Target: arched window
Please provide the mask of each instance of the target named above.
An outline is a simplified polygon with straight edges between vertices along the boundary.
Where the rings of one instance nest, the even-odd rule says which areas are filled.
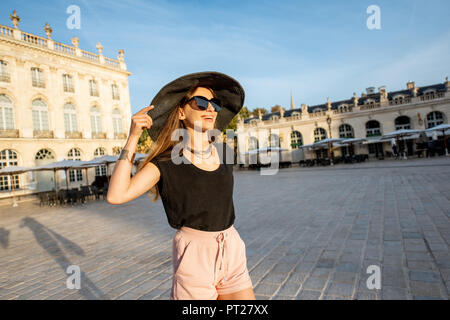
[[[70,170],[69,171],[69,180],[70,182],[81,181],[83,180],[82,171],[81,169],[72,170],[74,169]],[[71,149],[70,149],[67,155],[67,159],[70,160],[81,161],[81,153],[79,149],[75,148]]]
[[[273,115],[271,118],[271,120],[278,120],[279,118],[279,116],[277,115]]]
[[[55,158],[52,152],[46,149],[41,149],[36,153],[35,160],[42,160],[46,159],[51,160],[55,159]]]
[[[349,111],[348,106],[349,105],[343,104],[339,106],[338,109],[340,113],[344,113]]]
[[[95,167],[95,175],[98,176],[106,176],[106,173],[107,169],[106,165],[102,165]],[[105,155],[106,153],[104,148],[98,147],[94,152],[94,157],[100,157]]]
[[[393,104],[403,104],[404,102],[404,96],[402,95],[398,95],[394,97],[393,98]]]
[[[77,132],[78,130],[77,123],[77,119],[75,106],[69,103],[68,103],[63,106],[64,111],[64,116],[65,132]]]
[[[6,149],[0,152],[0,169],[11,166],[18,166],[18,156],[16,152],[12,150]],[[11,191],[14,185],[14,190],[19,189],[19,174],[8,176],[10,175],[4,175],[0,176],[0,191]]]
[[[270,147],[280,147],[280,140],[278,135],[274,134],[270,134],[269,141]]]
[[[381,131],[380,124],[378,121],[374,120],[371,120],[366,123],[366,137],[379,136],[381,135]]]
[[[93,106],[90,111],[91,127],[91,132],[94,133],[98,133],[102,132],[101,120],[101,116],[100,111],[97,106]]]
[[[34,131],[49,131],[48,110],[48,108],[45,102],[41,99],[37,99],[32,102],[32,111],[33,127]]]
[[[340,138],[354,138],[354,132],[352,126],[347,124],[343,124],[339,126],[339,134]]]
[[[302,138],[302,136],[300,132],[298,131],[292,131],[291,136],[291,147],[292,149],[296,149],[303,145]]]
[[[431,128],[444,123],[444,116],[442,112],[436,111],[430,112],[432,113],[427,114],[427,121],[426,119],[427,128]]]
[[[114,134],[117,135],[123,132],[122,127],[122,118],[119,110],[118,109],[114,109],[112,114],[113,120],[113,124]]]
[[[251,120],[250,122],[251,126],[257,126],[258,122],[258,121],[254,119],[255,120]]]
[[[407,129],[411,129],[410,118],[406,116],[400,116],[395,119],[395,130]]]
[[[249,137],[249,147],[248,149],[249,151],[258,149],[259,145],[258,147],[258,139],[255,137]]]
[[[314,142],[317,142],[323,140],[327,138],[327,134],[325,129],[319,127],[314,130]]]
[[[301,114],[298,112],[294,112],[291,114],[291,118],[294,119],[299,119],[301,118]]]
[[[14,119],[13,104],[11,100],[5,95],[1,94],[3,95],[0,95],[0,130],[5,130],[14,129]]]

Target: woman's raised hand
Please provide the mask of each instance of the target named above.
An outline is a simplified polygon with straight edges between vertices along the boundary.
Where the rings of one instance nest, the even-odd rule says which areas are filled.
[[[130,137],[140,137],[144,129],[149,129],[152,125],[152,118],[146,113],[150,110],[154,108],[154,107],[155,106],[152,105],[145,107],[132,116],[132,121],[130,129]]]

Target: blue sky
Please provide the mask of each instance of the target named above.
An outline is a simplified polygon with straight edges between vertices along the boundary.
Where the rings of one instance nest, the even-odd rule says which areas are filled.
[[[362,0],[328,1],[244,1],[186,1],[115,0],[95,1],[4,1],[0,3],[1,13],[0,24],[11,26],[9,15],[15,8],[21,18],[20,27],[24,31],[44,36],[43,26],[47,20],[53,29],[52,39],[69,44],[72,36],[79,36],[81,49],[96,52],[96,42],[102,42],[104,56],[116,58],[118,49],[124,49],[127,66],[132,73],[129,79],[132,114],[149,103],[162,86],[176,78],[187,73],[210,70],[226,73],[239,81],[246,91],[245,105],[249,108],[262,107],[269,109],[277,103],[289,109],[291,91],[297,108],[302,102],[311,105],[325,103],[328,96],[333,101],[350,98],[355,91],[359,96],[367,87],[386,85],[388,91],[404,89],[408,80],[413,80],[419,86],[443,82],[446,76],[450,76],[450,18],[450,0],[423,0],[369,1]],[[369,5],[378,5],[381,10],[381,30],[369,30],[366,25],[369,14],[365,12]],[[71,30],[66,27],[67,9],[72,4],[81,8],[81,28]]]

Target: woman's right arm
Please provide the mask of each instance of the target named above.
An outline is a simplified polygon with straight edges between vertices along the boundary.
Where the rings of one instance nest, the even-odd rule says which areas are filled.
[[[128,160],[118,160],[115,165],[109,184],[107,196],[107,202],[111,204],[122,204],[130,201],[140,196],[154,186],[159,181],[160,175],[159,169],[151,162],[147,163],[141,170],[130,179],[131,171],[133,164]],[[139,138],[144,128],[150,128],[152,124],[152,119],[145,113],[149,110],[153,109],[153,106],[149,106],[144,108],[134,115],[133,114],[130,133],[124,148],[129,151],[128,158],[136,151]]]

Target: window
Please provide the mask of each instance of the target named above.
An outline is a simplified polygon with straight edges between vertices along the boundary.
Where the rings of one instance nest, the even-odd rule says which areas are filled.
[[[291,115],[292,119],[299,119],[301,118],[301,114],[298,112],[293,112]]]
[[[347,105],[346,104],[342,104],[344,105],[340,105],[338,108],[338,110],[340,113],[344,113],[349,111],[349,109]]]
[[[316,128],[314,131],[314,142],[317,142],[323,140],[327,138],[326,130],[322,128]]]
[[[407,129],[411,129],[410,120],[410,118],[406,116],[400,116],[395,119],[395,130]]]
[[[280,140],[278,135],[274,134],[270,134],[269,141],[270,147],[280,147]]]
[[[98,176],[106,176],[107,173],[107,169],[106,165],[102,165],[95,167],[95,175]],[[105,155],[105,149],[103,148],[97,148],[94,153],[94,157],[100,157]]]
[[[339,126],[339,134],[340,138],[353,138],[354,136],[353,127],[347,124],[343,124]]]
[[[374,105],[375,104],[375,100],[371,99],[367,99],[365,102],[366,105]]]
[[[68,74],[64,74],[63,77],[63,86],[64,92],[74,92],[73,82],[72,80],[72,76]]]
[[[97,83],[95,80],[89,80],[89,84],[90,94],[92,96],[96,96],[98,97],[99,95]]]
[[[379,136],[381,135],[381,131],[379,122],[375,120],[371,120],[366,123],[366,137]]]
[[[5,95],[0,95],[0,130],[7,130],[14,129],[13,107],[12,101]]]
[[[37,99],[32,102],[32,111],[33,127],[34,131],[48,131],[49,129],[48,112],[48,108],[46,104],[43,100],[39,99]]]
[[[18,156],[15,151],[6,149],[0,152],[0,169],[10,166],[18,166]],[[10,175],[4,175],[0,176],[0,191],[12,191],[12,188],[19,189],[19,174],[8,176]]]
[[[10,82],[10,75],[9,75],[7,62],[0,60],[0,81],[6,82]]]
[[[119,90],[118,86],[116,84],[112,84],[111,86],[112,90],[112,99],[117,100],[119,100],[120,99]]]
[[[46,159],[51,160],[55,159],[55,158],[52,152],[46,149],[41,149],[36,153],[35,160],[41,160]]]
[[[291,134],[291,147],[292,149],[296,149],[303,145],[302,140],[302,136],[300,132],[298,131],[293,131]]]
[[[81,169],[74,169],[76,170],[71,169],[70,171],[69,169],[69,181],[72,182],[81,181],[83,180],[82,171]],[[69,151],[67,156],[69,161],[70,160],[81,161],[81,153],[79,149],[74,148]]]
[[[99,109],[95,106],[91,108],[90,116],[91,120],[91,132],[94,133],[98,133],[102,132],[101,121],[101,117]]]
[[[427,115],[427,121],[426,119],[427,128],[431,128],[444,123],[444,118],[443,113],[442,113],[438,111],[433,111]]]
[[[249,137],[249,151],[258,149],[258,139],[255,137]]]
[[[117,135],[121,134],[123,132],[122,127],[122,118],[119,110],[118,109],[114,109],[112,116],[113,116],[113,126],[114,134]]]
[[[271,118],[271,120],[275,120],[274,121],[279,119],[279,116],[275,115],[274,114]]]
[[[257,126],[258,125],[258,121],[256,120],[251,120],[250,123],[251,126]]]
[[[77,124],[76,110],[74,105],[68,103],[64,105],[64,118],[65,132],[76,132],[78,131]]]
[[[42,70],[38,68],[31,68],[32,84],[33,87],[36,87],[45,88],[45,83]]]
[[[404,102],[404,96],[395,96],[393,99],[393,103],[396,104],[403,104]]]

